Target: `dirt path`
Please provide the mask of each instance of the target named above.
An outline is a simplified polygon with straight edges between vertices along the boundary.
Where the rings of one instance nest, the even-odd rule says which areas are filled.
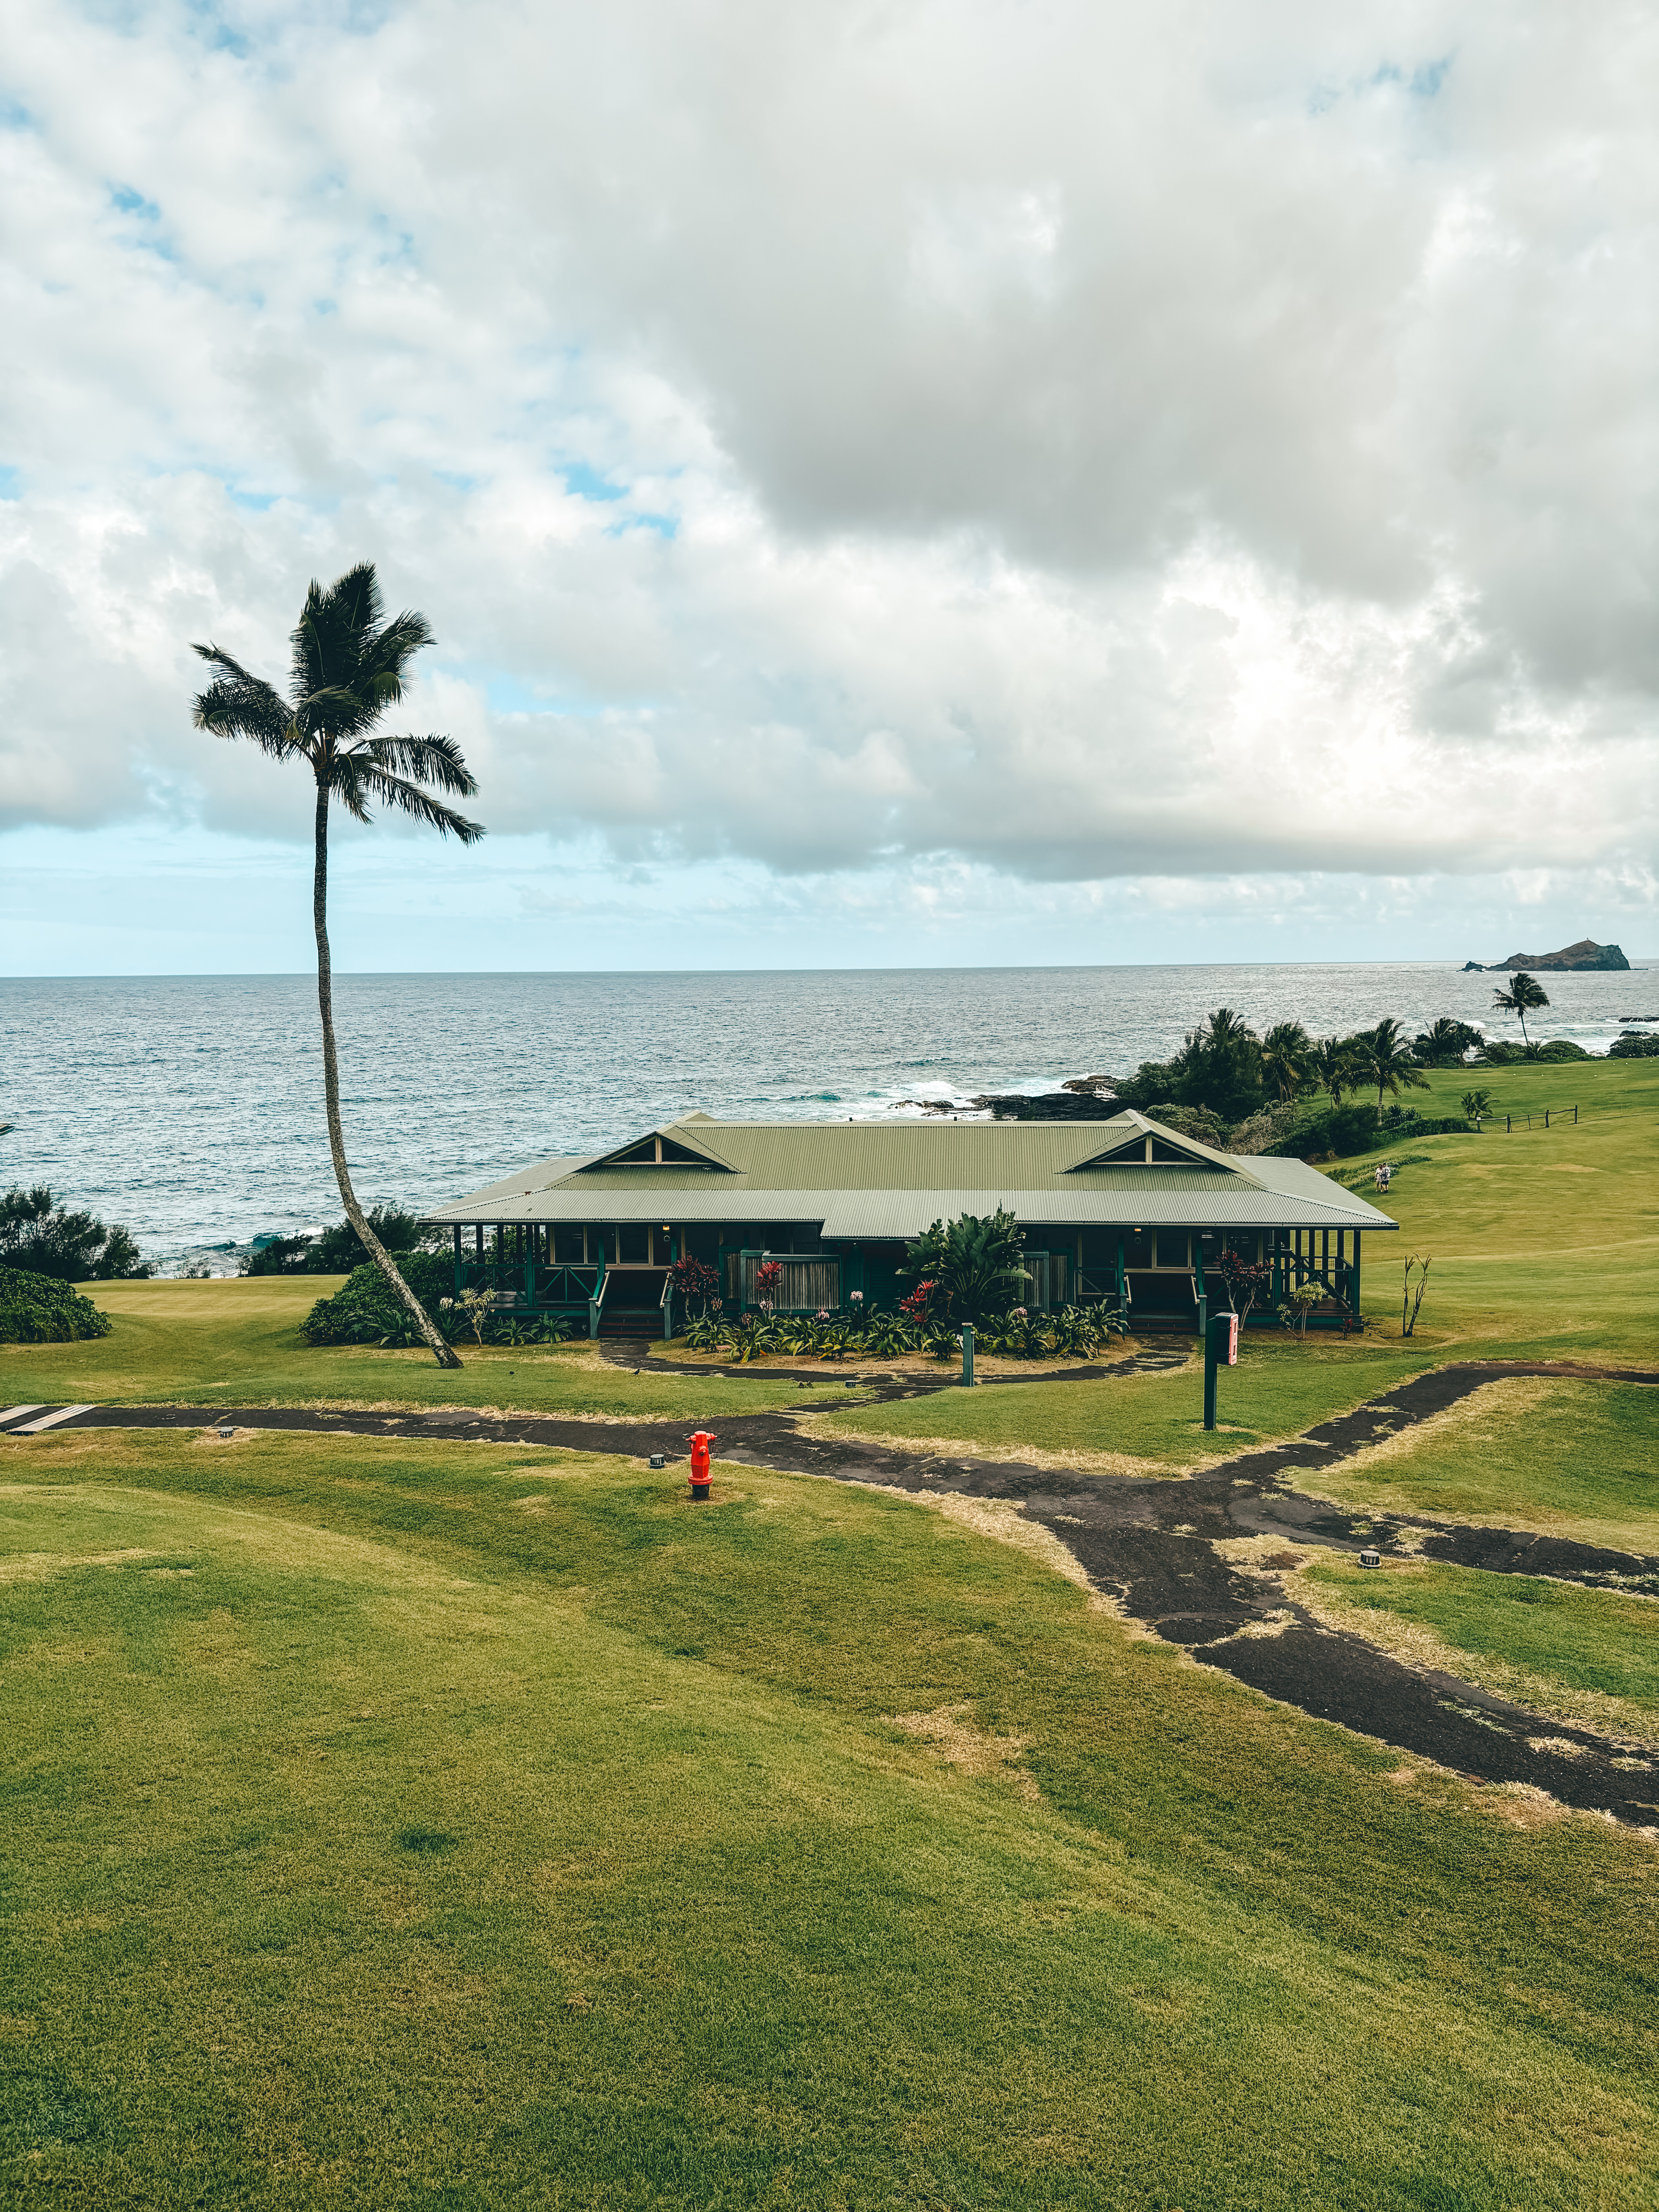
[[[1550,1375],[1659,1384],[1659,1372],[1521,1363],[1469,1362],[1433,1370],[1285,1444],[1246,1453],[1184,1476],[1147,1480],[1091,1475],[963,1455],[931,1455],[799,1431],[797,1411],[726,1417],[718,1431],[720,1460],[928,1495],[948,1494],[1015,1503],[1062,1543],[1126,1615],[1267,1695],[1485,1782],[1531,1784],[1565,1804],[1659,1826],[1659,1763],[1599,1735],[1538,1717],[1455,1677],[1414,1670],[1359,1637],[1327,1628],[1300,1607],[1272,1566],[1231,1565],[1218,1547],[1261,1535],[1355,1553],[1363,1546],[1481,1569],[1659,1593],[1659,1559],[1537,1534],[1374,1511],[1353,1516],[1293,1484],[1444,1411],[1488,1383],[1515,1375]],[[683,1461],[685,1423],[483,1417],[468,1413],[335,1413],[306,1408],[95,1407],[73,1413],[62,1427],[200,1428],[227,1422],[249,1428],[383,1437],[437,1437]],[[917,1384],[896,1377],[883,1398],[918,1395]]]

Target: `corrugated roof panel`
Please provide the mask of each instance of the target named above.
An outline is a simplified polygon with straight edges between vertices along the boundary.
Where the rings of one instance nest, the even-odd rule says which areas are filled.
[[[935,1122],[705,1122],[696,1125],[696,1146],[770,1190],[1037,1187],[1050,1176],[1064,1172],[1103,1148],[1103,1133],[1116,1125],[1100,1121],[1070,1123]]]
[[[1230,1166],[1227,1155],[1208,1154],[1214,1164],[1085,1167],[1114,1124],[1099,1121],[1058,1124],[732,1122],[697,1121],[697,1147],[731,1166],[731,1175],[672,1165],[581,1170],[588,1163],[554,1158],[440,1208],[428,1218],[443,1223],[532,1219],[570,1222],[824,1222],[826,1237],[865,1240],[915,1236],[937,1218],[1006,1206],[1030,1225],[1396,1226],[1386,1215],[1304,1163],[1253,1155]]]
[[[1164,1188],[1131,1192],[940,1190],[908,1192],[772,1192],[748,1188],[734,1206],[730,1186],[674,1192],[607,1189],[598,1195],[579,1185],[458,1201],[425,1218],[442,1224],[521,1221],[579,1223],[823,1223],[826,1238],[860,1241],[915,1237],[937,1219],[1006,1207],[1025,1225],[1091,1226],[1341,1227],[1391,1229],[1397,1225],[1376,1209],[1322,1178],[1319,1192],[1268,1192],[1243,1185],[1230,1190]]]

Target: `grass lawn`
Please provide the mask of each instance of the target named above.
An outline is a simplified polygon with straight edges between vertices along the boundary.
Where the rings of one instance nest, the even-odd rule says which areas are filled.
[[[1498,1116],[1481,1134],[1412,1139],[1337,1171],[1371,1196],[1369,1170],[1375,1159],[1405,1160],[1382,1207],[1400,1223],[1400,1236],[1365,1239],[1364,1310],[1382,1332],[1398,1334],[1401,1264],[1407,1253],[1432,1254],[1433,1264],[1416,1339],[1433,1359],[1453,1356],[1545,1358],[1652,1366],[1655,1309],[1659,1304],[1659,1060],[1602,1061],[1431,1073],[1431,1091],[1409,1095],[1428,1114],[1455,1113],[1465,1089],[1489,1089]],[[1504,1134],[1502,1115],[1577,1103],[1582,1117]]]
[[[21,2199],[112,2205],[1135,2207],[1135,2212],[1649,2207],[1659,2194],[1654,1987],[1659,1853],[1641,1837],[1455,1778],[1278,1706],[1120,1625],[1025,1554],[890,1495],[728,1467],[705,1510],[677,1481],[622,1462],[497,1447],[270,1436],[235,1443],[83,1431],[0,1443],[6,1976],[0,2034],[0,2156]]]
[[[1659,1393],[1654,1387],[1519,1376],[1495,1382],[1447,1413],[1310,1479],[1308,1486],[1344,1504],[1520,1528],[1614,1548],[1659,1555]]]
[[[1276,1333],[1250,1338],[1239,1365],[1218,1379],[1219,1429],[1209,1435],[1202,1428],[1202,1366],[1194,1355],[1183,1369],[1075,1382],[1036,1381],[939,1393],[922,1399],[824,1414],[825,1424],[896,1442],[932,1440],[1012,1453],[1030,1446],[1085,1464],[1122,1460],[1124,1471],[1171,1472],[1245,1449],[1264,1438],[1286,1437],[1390,1387],[1434,1363],[1409,1348],[1337,1337],[1300,1340]]]
[[[553,1414],[640,1414],[695,1419],[797,1403],[801,1394],[793,1382],[767,1378],[635,1375],[604,1362],[592,1346],[461,1349],[462,1372],[440,1370],[428,1352],[356,1346],[314,1348],[302,1342],[297,1328],[317,1299],[337,1291],[344,1278],[315,1277],[94,1284],[83,1287],[116,1322],[108,1337],[68,1345],[0,1345],[0,1402],[173,1402],[246,1406],[294,1404],[506,1407]]]
[[[1581,1589],[1540,1577],[1487,1574],[1435,1563],[1386,1562],[1382,1571],[1363,1570],[1344,1554],[1311,1559],[1297,1580],[1297,1596],[1311,1584],[1323,1613],[1419,1663],[1456,1674],[1530,1705],[1648,1742],[1659,1742],[1659,1604],[1650,1598]]]

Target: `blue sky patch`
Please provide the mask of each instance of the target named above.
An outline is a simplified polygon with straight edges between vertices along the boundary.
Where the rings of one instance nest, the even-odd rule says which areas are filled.
[[[610,482],[585,462],[565,466],[560,471],[568,490],[586,500],[599,501],[612,501],[624,497],[627,488]]]
[[[132,186],[125,185],[111,185],[110,191],[111,203],[122,212],[137,215],[148,221],[158,221],[160,217],[159,205],[147,199]]]
[[[14,465],[0,465],[0,500],[11,501],[18,499],[21,494],[21,471]]]

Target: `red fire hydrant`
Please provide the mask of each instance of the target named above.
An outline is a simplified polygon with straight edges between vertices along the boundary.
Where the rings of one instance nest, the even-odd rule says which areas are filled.
[[[709,1497],[711,1486],[710,1452],[712,1445],[717,1439],[716,1433],[700,1431],[692,1434],[688,1440],[690,1445],[690,1493],[694,1501],[706,1501]]]

